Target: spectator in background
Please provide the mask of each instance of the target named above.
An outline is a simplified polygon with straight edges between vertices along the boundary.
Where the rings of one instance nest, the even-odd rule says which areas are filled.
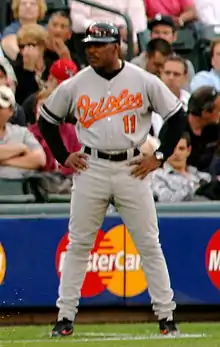
[[[15,103],[14,95],[11,89],[5,86],[0,86],[0,137],[1,141],[0,146],[0,178],[17,179],[29,174],[34,171],[38,170],[45,166],[46,158],[43,150],[41,146],[28,129],[17,125],[13,125],[8,122],[14,111]]]
[[[103,11],[94,7],[79,3],[73,0],[69,0],[70,11],[71,15],[72,25],[72,29],[75,34],[75,40],[76,48],[79,53],[79,55],[84,57],[85,64],[87,63],[84,50],[84,47],[81,41],[84,38],[86,30],[90,24],[94,21],[109,21],[113,23],[120,28],[121,37],[124,42],[127,42],[127,34],[126,23],[122,17],[107,11]],[[109,6],[129,15],[131,19],[133,26],[133,33],[134,49],[135,55],[138,54],[138,41],[137,34],[142,33],[146,31],[147,18],[146,17],[143,0],[109,0],[107,3],[106,0],[97,0],[97,4],[98,3]]]
[[[183,89],[186,83],[188,72],[188,66],[185,60],[180,56],[176,55],[171,55],[173,56],[168,57],[166,61],[165,60],[164,68],[161,74],[161,79],[175,95],[179,98],[182,103],[183,107],[184,110],[187,111],[189,98],[190,98],[190,93],[187,91]]]
[[[75,172],[72,168],[67,168],[58,163],[51,152],[48,146],[41,133],[37,122],[40,114],[40,108],[47,97],[51,94],[51,90],[47,89],[39,93],[37,97],[37,102],[36,113],[35,124],[29,126],[29,129],[33,134],[43,148],[46,155],[46,164],[43,169],[45,171],[54,172],[58,172],[65,176],[71,175]],[[59,130],[65,146],[70,153],[75,152],[80,150],[81,146],[78,141],[74,125],[66,123],[62,123],[59,127]]]
[[[30,25],[25,25],[20,28],[17,34],[17,40],[19,48],[20,53],[17,58],[16,62],[13,63],[14,70],[18,81],[18,85],[16,91],[16,99],[19,104],[22,104],[27,97],[33,93],[37,91],[43,87],[42,75],[46,68],[46,65],[44,59],[44,54],[46,47],[47,34],[43,27],[37,24],[28,24]]]
[[[190,95],[187,91],[183,89],[183,87],[187,78],[188,67],[185,60],[181,56],[173,55],[168,57],[164,64],[164,67],[161,74],[161,79],[167,86],[178,98],[182,103],[184,111],[187,111]],[[158,114],[152,111],[152,126],[151,135],[158,137],[161,128],[164,123],[162,117]]]
[[[14,70],[12,66],[8,60],[8,59],[4,57],[0,57],[0,66],[1,64],[4,68],[6,72],[7,76],[7,82],[10,87],[13,90],[14,94],[17,86],[17,79]]]
[[[54,90],[60,83],[76,74],[78,71],[78,69],[76,65],[73,61],[65,59],[60,59],[53,63],[53,64],[50,69],[48,79],[45,84],[45,88],[46,88],[50,89],[50,91]],[[31,124],[35,123],[36,119],[35,115],[36,111],[36,104],[38,96],[38,92],[37,92],[28,97],[24,102],[22,106],[26,116],[27,122],[29,124]]]
[[[71,21],[68,15],[65,12],[59,11],[53,13],[50,17],[48,22],[47,31],[48,35],[47,40],[47,48],[44,54],[44,58],[46,65],[46,69],[43,74],[42,79],[47,80],[50,68],[54,62],[60,59],[73,60],[79,69],[80,67],[80,58],[74,49],[69,50],[67,42],[68,43],[72,35],[71,26]]]
[[[203,86],[194,92],[189,99],[188,108],[188,114],[186,118],[185,131],[189,133],[191,140],[191,152],[187,162],[190,165],[196,167],[200,171],[207,172],[211,172],[211,167],[212,163],[215,158],[216,152],[219,148],[220,130],[220,94],[213,87]],[[160,131],[164,131],[165,123]]]
[[[177,28],[175,23],[172,17],[166,16],[159,14],[157,14],[152,20],[148,22],[148,28],[150,31],[150,39],[161,38],[172,44],[177,40]],[[186,84],[183,88],[189,90],[189,85],[191,81],[195,74],[195,70],[191,61],[190,60],[186,60],[186,62],[188,66],[188,72],[187,77]]]
[[[19,52],[19,49],[17,41],[17,37],[16,35],[21,26],[28,24],[35,24],[39,21],[43,20],[47,9],[46,5],[45,0],[12,0],[12,10],[15,21],[10,24],[3,32],[2,39],[2,47],[5,54],[10,60],[16,60],[17,56]]]
[[[164,164],[162,168],[159,168],[150,174],[151,185],[153,193],[155,200],[161,203],[172,203],[184,201],[188,201],[197,200],[196,193],[200,187],[205,182],[211,182],[211,174],[203,172],[198,171],[195,167],[187,165],[187,160],[190,155],[191,151],[191,142],[189,134],[185,133],[180,140],[177,145],[173,153],[167,160]]]
[[[210,86],[214,87],[217,91],[220,91],[220,39],[218,38],[213,41],[210,48],[210,56],[212,68],[210,71],[201,71],[196,74],[192,80],[190,84],[191,93],[192,92],[203,86]]]
[[[23,108],[19,105],[16,102],[14,109],[14,111],[9,121],[12,124],[16,124],[21,126],[25,126],[26,124],[25,114]],[[2,85],[10,87],[13,92],[14,93],[15,93],[15,89],[13,84],[12,84],[10,79],[8,76],[7,67],[4,66],[6,65],[0,63],[0,86],[2,86]]]
[[[197,16],[200,22],[204,24],[205,25],[216,25],[220,24],[220,5],[219,0],[195,0],[195,5]]]
[[[146,13],[149,20],[150,20],[158,14],[160,14],[172,17],[174,21],[177,28],[182,27],[183,27],[190,22],[191,22],[197,19],[196,14],[195,6],[194,4],[194,0],[143,0],[145,1],[146,9]]]
[[[170,44],[165,40],[161,38],[155,38],[157,39],[152,39],[148,44],[146,50],[146,52],[144,52],[139,56],[134,58],[131,62],[136,65],[147,71],[160,77],[161,73],[163,69],[164,63],[167,57],[173,53],[173,50]]]
[[[146,52],[142,53],[140,56],[133,59],[132,63],[157,76],[160,77],[162,71],[166,60],[173,52],[171,45],[165,40],[161,38],[157,38],[150,41],[147,46]],[[141,147],[141,152],[145,154],[152,154],[159,146],[159,142],[157,138],[158,132],[162,125],[162,121],[161,116],[154,112],[152,112],[152,119],[151,119],[153,126],[151,126],[150,132],[145,142]]]

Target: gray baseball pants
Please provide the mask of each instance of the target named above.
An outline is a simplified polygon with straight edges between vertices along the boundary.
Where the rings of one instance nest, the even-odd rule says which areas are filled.
[[[168,270],[159,240],[159,235],[155,205],[150,187],[148,182],[148,178],[141,180],[130,175],[131,167],[128,167],[127,162],[116,162],[100,159],[90,156],[88,160],[89,168],[75,177],[75,186],[72,193],[70,218],[69,223],[69,242],[61,276],[57,306],[59,309],[58,320],[64,318],[74,321],[79,301],[81,289],[86,272],[89,253],[93,246],[97,232],[101,226],[109,203],[110,196],[114,195],[115,203],[123,221],[127,227],[138,250],[141,256],[143,269],[148,282],[148,288],[155,315],[160,319],[165,318],[172,319],[172,315],[176,305],[173,299],[173,292],[171,288]]]

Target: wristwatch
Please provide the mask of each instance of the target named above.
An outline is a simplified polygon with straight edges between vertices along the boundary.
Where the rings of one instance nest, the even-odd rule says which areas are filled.
[[[164,154],[163,153],[159,151],[155,151],[154,154],[157,160],[160,161],[161,161],[161,167],[163,165],[164,161]]]

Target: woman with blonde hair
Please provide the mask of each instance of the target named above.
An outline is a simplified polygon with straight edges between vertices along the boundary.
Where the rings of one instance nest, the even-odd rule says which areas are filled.
[[[44,19],[47,8],[45,0],[12,0],[12,9],[14,20],[3,32],[1,44],[4,52],[7,57],[11,60],[15,60],[19,51],[17,40],[17,36],[16,35],[21,26],[28,24],[35,24],[40,21]]]
[[[17,41],[19,49],[19,54],[15,62],[12,63],[17,78],[18,84],[16,91],[16,99],[19,104],[22,104],[25,99],[30,95],[34,93],[43,87],[42,75],[46,67],[44,59],[44,54],[46,47],[47,37],[47,33],[43,27],[37,24],[28,24],[21,27],[17,33]]]

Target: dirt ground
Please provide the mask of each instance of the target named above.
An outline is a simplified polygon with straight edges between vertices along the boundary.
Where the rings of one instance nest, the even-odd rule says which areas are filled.
[[[101,308],[89,308],[91,309],[80,308],[79,312],[76,319],[77,323],[84,324],[120,323],[141,322],[152,322],[156,320],[149,306],[145,309],[132,307],[126,308],[107,308],[103,307]],[[16,310],[10,311],[0,311],[0,326],[9,325],[50,324],[55,322],[56,318],[56,310],[52,309],[48,310],[44,309],[36,309],[21,311]],[[187,322],[220,321],[220,307],[215,306],[213,307],[206,307],[178,307],[176,313],[176,320],[182,322]]]

